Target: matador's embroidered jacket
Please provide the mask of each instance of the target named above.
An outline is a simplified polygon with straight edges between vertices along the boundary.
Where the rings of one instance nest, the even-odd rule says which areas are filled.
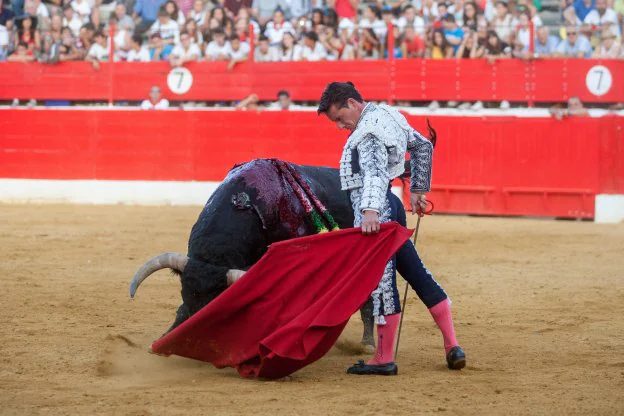
[[[386,194],[390,181],[401,175],[404,170],[405,152],[410,151],[411,183],[410,190],[424,193],[430,191],[433,146],[431,142],[410,126],[405,118],[398,110],[386,105],[376,105],[369,103],[364,109],[354,131],[350,135],[344,147],[340,163],[341,186],[343,190],[364,189],[358,210],[372,209],[381,213]]]
[[[354,131],[350,135],[344,147],[340,163],[341,188],[349,191],[354,213],[354,226],[361,226],[363,210],[376,210],[379,214],[379,221],[383,223],[392,221],[390,203],[387,197],[390,181],[404,173],[405,152],[410,151],[411,179],[410,190],[424,193],[430,191],[433,144],[410,126],[404,116],[395,109],[386,105],[376,105],[369,103],[364,109]],[[384,316],[400,312],[400,305],[396,300],[395,266],[391,260],[387,265],[378,287],[371,294],[373,301],[373,313],[378,324],[385,324]]]

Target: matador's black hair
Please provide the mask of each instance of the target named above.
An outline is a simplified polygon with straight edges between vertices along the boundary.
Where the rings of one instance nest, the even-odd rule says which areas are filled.
[[[340,108],[347,107],[347,102],[350,97],[361,103],[363,102],[363,98],[357,90],[352,82],[348,81],[346,82],[333,82],[327,85],[321,97],[317,111],[317,114],[327,113],[333,104]]]

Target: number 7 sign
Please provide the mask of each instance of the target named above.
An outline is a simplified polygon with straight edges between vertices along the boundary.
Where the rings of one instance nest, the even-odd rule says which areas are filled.
[[[590,68],[586,76],[586,84],[587,88],[593,95],[600,96],[604,95],[610,91],[612,84],[612,77],[611,73],[607,67],[601,65],[597,65]]]
[[[169,88],[173,93],[178,94],[184,94],[189,91],[192,86],[193,82],[193,78],[192,74],[189,69],[182,67],[178,67],[180,68],[175,68],[170,71],[167,77],[167,83]]]

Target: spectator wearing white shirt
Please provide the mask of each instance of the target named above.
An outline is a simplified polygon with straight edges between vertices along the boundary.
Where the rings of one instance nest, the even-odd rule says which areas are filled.
[[[529,12],[532,21],[535,28],[538,28],[543,26],[543,22],[541,18],[537,9],[533,3],[528,3],[527,6],[526,6]]]
[[[426,22],[431,24],[435,21],[438,16],[438,5],[436,1],[432,0],[423,0],[422,7],[422,15]]]
[[[461,14],[461,18],[458,21],[462,27],[467,27],[471,29],[476,30],[478,24],[477,19],[478,15],[477,14],[478,7],[474,1],[471,0],[464,3],[463,10]]]
[[[621,45],[616,42],[616,37],[611,30],[603,30],[601,34],[601,41],[599,45],[597,45],[595,50],[592,56],[593,58],[612,59],[616,59],[620,57],[621,51]]]
[[[142,36],[136,34],[131,37],[130,46],[126,59],[129,62],[150,62],[150,56],[148,48],[142,45]]]
[[[177,23],[171,19],[164,6],[161,6],[158,13],[158,18],[153,24],[150,29],[150,35],[155,33],[159,33],[165,44],[175,44],[179,43],[179,39],[180,29]]]
[[[250,47],[248,43],[241,41],[238,35],[232,35],[229,39],[229,48],[227,54],[228,54],[229,62],[227,69],[232,70],[236,64],[243,62],[249,59]]]
[[[279,8],[274,11],[273,15],[273,19],[267,23],[264,33],[269,39],[271,46],[277,46],[281,43],[283,36],[284,32],[294,32],[294,28],[290,22],[285,20],[284,16],[284,12]]]
[[[580,35],[577,27],[573,26],[569,26],[566,30],[566,39],[561,41],[556,50],[555,56],[573,58],[589,58],[592,52],[592,48],[589,40],[584,36]]]
[[[238,18],[234,24],[234,34],[237,34],[243,41],[249,39],[250,35],[249,24],[249,20],[246,18]],[[254,39],[258,38],[258,32],[254,29],[253,34],[254,32]]]
[[[176,45],[169,56],[170,63],[174,67],[179,67],[183,65],[183,63],[200,60],[201,52],[197,44],[191,42],[191,39],[188,33],[184,32],[180,36],[180,43]]]
[[[290,11],[291,21],[294,24],[300,17],[307,16],[311,13],[313,5],[313,0],[287,0],[289,11]]]
[[[258,45],[254,51],[254,62],[270,62],[278,60],[276,55],[276,49],[270,46],[269,40],[265,35],[261,35],[258,41]]]
[[[483,15],[486,19],[488,23],[490,23],[495,19],[496,15],[496,7],[494,1],[495,0],[486,0],[485,5],[483,9]]]
[[[277,50],[277,60],[285,62],[294,61],[300,61],[302,53],[302,47],[297,44],[293,33],[286,32],[283,37],[281,44]]]
[[[509,44],[511,41],[511,35],[516,24],[513,17],[509,12],[507,3],[501,0],[496,1],[496,17],[492,20],[492,25],[498,36],[502,41]]]
[[[359,28],[363,30],[366,29],[372,29],[375,33],[377,37],[381,38],[385,37],[387,32],[387,28],[385,24],[381,18],[381,12],[376,6],[372,5],[368,5],[364,10],[362,19],[360,19],[359,24]]]
[[[611,8],[607,8],[607,0],[596,0],[596,8],[588,13],[583,22],[584,24],[592,26],[592,30],[601,29],[603,32],[610,31],[618,38],[620,38],[620,31],[616,12]]]
[[[179,28],[183,26],[186,20],[183,14],[179,9],[178,5],[172,0],[168,0],[164,6],[171,19],[172,20],[177,23]]]
[[[196,44],[202,51],[204,42],[203,37],[202,33],[198,29],[198,25],[194,20],[190,19],[185,23],[183,31],[187,33],[190,37],[191,43]]]
[[[527,10],[520,14],[515,36],[516,42],[522,43],[523,50],[528,51],[530,42],[530,34],[531,32],[529,23],[530,21],[530,14]]]
[[[258,22],[262,25],[267,24],[274,14],[276,9],[286,10],[288,6],[286,3],[286,0],[254,0],[252,4],[252,11],[253,15]]]
[[[0,24],[0,61],[4,61],[7,59],[9,47],[9,33],[6,27],[5,26]]]
[[[95,70],[100,70],[100,62],[107,61],[109,58],[109,50],[107,46],[107,38],[102,31],[97,31],[94,36],[95,42],[89,49],[87,54],[86,61],[91,62]]]
[[[114,60],[117,61],[121,60],[125,60],[128,52],[130,48],[130,40],[132,33],[126,26],[121,26],[119,23],[115,14],[111,14],[109,18],[109,24],[106,29],[106,33],[110,33],[111,26],[114,30],[114,34],[112,38],[115,46],[114,53]]]
[[[169,101],[161,96],[161,92],[159,86],[153,86],[150,90],[149,95],[149,99],[144,100],[139,107],[144,110],[163,109],[169,108]]]
[[[549,28],[545,26],[541,26],[543,27],[537,28],[536,33],[534,45],[534,58],[548,58],[552,56],[555,52],[559,43],[559,38],[555,36],[549,34]]]
[[[241,20],[245,22],[247,26],[246,30],[248,31],[249,25],[253,26],[254,37],[255,35],[256,39],[262,32],[260,25],[254,20],[253,20],[251,15],[250,10],[242,6],[239,10],[237,15],[235,19],[235,23],[237,23]]]
[[[74,36],[76,37],[79,35],[80,29],[83,24],[81,17],[74,10],[71,5],[66,5],[63,10],[63,25],[69,28]]]
[[[43,32],[49,29],[50,21],[50,15],[47,7],[39,0],[28,0],[26,3],[26,12],[32,16],[37,17],[38,21],[38,29]]]
[[[321,61],[327,59],[327,51],[323,46],[318,40],[318,35],[314,32],[310,31],[303,34],[303,46],[301,55],[301,59],[305,61]]]
[[[423,18],[417,15],[416,10],[413,5],[409,4],[405,8],[403,12],[403,16],[398,19],[397,25],[401,31],[404,31],[405,27],[409,26],[412,27],[419,36],[419,37],[424,38],[425,34],[425,22]]]
[[[206,19],[207,13],[203,0],[195,0],[193,4],[193,9],[188,13],[188,18],[194,20],[197,24],[199,26],[203,25]]]
[[[228,59],[229,45],[226,39],[225,33],[219,28],[212,31],[212,41],[210,41],[206,47],[205,54],[206,59],[210,61],[226,60]]]
[[[114,14],[117,19],[119,26],[127,30],[132,33],[134,29],[135,25],[133,20],[127,13],[126,6],[122,3],[117,3],[114,10]]]
[[[288,91],[284,90],[280,90],[277,94],[277,102],[272,103],[268,108],[281,110],[285,111],[290,110],[298,110],[304,107],[297,105],[292,102]]]
[[[73,9],[79,16],[83,23],[88,23],[90,19],[91,11],[91,7],[87,0],[72,0],[70,4]]]

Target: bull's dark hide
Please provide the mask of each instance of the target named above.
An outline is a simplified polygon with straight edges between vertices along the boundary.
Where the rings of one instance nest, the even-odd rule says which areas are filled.
[[[270,160],[258,159],[233,168],[208,201],[192,229],[188,247],[189,260],[181,276],[183,305],[182,315],[193,314],[207,304],[227,288],[226,275],[228,269],[247,269],[260,259],[271,243],[315,233],[314,227],[306,222],[304,209],[287,182],[283,179]],[[341,190],[338,169],[293,165],[308,182],[315,193],[330,212],[341,228],[353,227],[353,215],[347,193]]]

